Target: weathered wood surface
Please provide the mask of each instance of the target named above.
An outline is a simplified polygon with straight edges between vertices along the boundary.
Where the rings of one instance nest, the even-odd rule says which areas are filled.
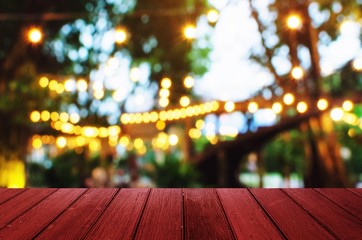
[[[28,189],[18,190],[0,189],[0,240],[33,239],[362,239],[362,192],[358,189],[173,189]]]

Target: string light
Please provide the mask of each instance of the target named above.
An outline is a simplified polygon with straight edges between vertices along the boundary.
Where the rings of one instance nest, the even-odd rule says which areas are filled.
[[[179,102],[182,107],[187,107],[190,103],[190,98],[186,96],[183,96],[181,97]]]
[[[300,113],[304,113],[308,110],[308,106],[307,103],[306,103],[302,101],[303,102],[299,102],[297,105],[297,111]]]
[[[299,66],[297,66],[293,68],[291,72],[292,77],[297,80],[301,80],[302,79],[304,75],[304,70]]]
[[[117,27],[119,28],[116,28],[114,36],[115,40],[115,41],[117,44],[121,44],[125,43],[128,37],[127,31],[123,28],[121,27]]]
[[[295,99],[294,95],[290,93],[288,93],[284,95],[283,100],[286,105],[290,105],[294,103]]]
[[[168,98],[170,95],[170,91],[168,89],[162,88],[159,92],[159,96],[163,98]]]
[[[28,30],[27,37],[30,43],[34,44],[38,44],[42,41],[43,37],[43,34],[41,28],[37,27],[32,27]]]
[[[185,76],[183,83],[186,88],[192,88],[194,86],[194,82],[195,82],[193,77],[189,76],[187,76],[186,78]]]
[[[257,111],[259,107],[257,103],[255,102],[250,102],[248,105],[248,110],[250,113],[254,113],[257,112]]]
[[[39,122],[41,118],[41,115],[39,111],[32,111],[30,115],[30,120],[33,122]]]
[[[353,102],[349,100],[347,100],[343,102],[342,106],[343,110],[347,112],[352,111],[352,110],[354,106]]]
[[[218,21],[219,17],[219,12],[217,10],[213,9],[212,9],[210,10],[209,10],[207,14],[207,18],[210,23],[216,23]]]
[[[170,78],[166,77],[161,80],[161,84],[162,88],[168,89],[172,86],[172,82]]]
[[[184,28],[183,32],[186,39],[195,39],[196,37],[196,29],[194,25],[188,24],[190,25],[186,25]]]
[[[84,92],[86,91],[88,87],[88,83],[83,79],[80,79],[78,80],[76,85],[79,92]]]
[[[342,120],[344,113],[342,108],[335,108],[333,109],[332,109],[330,113],[331,119],[335,121],[339,121]]]
[[[234,102],[230,101],[227,101],[224,106],[224,108],[226,112],[230,112],[234,111],[235,107],[235,106]]]
[[[42,77],[39,79],[39,83],[40,87],[45,88],[47,87],[49,83],[49,79],[46,77]]]
[[[274,113],[278,114],[282,112],[283,108],[282,104],[281,104],[278,102],[274,103],[273,102],[272,109],[274,112]]]
[[[361,71],[362,69],[362,57],[358,58],[357,58],[353,60],[352,65],[353,69],[355,69],[357,71]]]
[[[179,141],[179,139],[177,135],[175,134],[171,134],[169,137],[169,144],[172,146],[178,145],[177,144]]]
[[[328,102],[327,100],[322,98],[323,99],[319,99],[317,103],[317,106],[319,110],[323,111],[327,109],[328,107]]]
[[[136,82],[138,82],[140,80],[141,76],[141,70],[139,68],[135,67],[131,69],[130,72],[130,77],[131,81]]]
[[[169,103],[169,102],[168,98],[160,98],[159,101],[159,105],[162,107],[167,107]]]
[[[288,16],[287,20],[287,24],[288,28],[293,29],[291,30],[296,30],[300,28],[301,28],[302,24],[302,20],[300,16],[296,14],[292,14]]]

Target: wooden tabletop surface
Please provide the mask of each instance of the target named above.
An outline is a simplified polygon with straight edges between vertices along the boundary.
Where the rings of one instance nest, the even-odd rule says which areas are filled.
[[[88,189],[0,189],[0,239],[67,239],[201,239],[362,239],[362,189],[175,189],[101,189],[91,188]]]

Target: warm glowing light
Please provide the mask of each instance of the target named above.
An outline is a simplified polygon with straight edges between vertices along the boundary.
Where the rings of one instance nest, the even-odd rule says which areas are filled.
[[[332,119],[332,120],[336,121],[340,121],[343,118],[344,112],[342,108],[334,108],[333,110],[332,108],[330,115]]]
[[[121,128],[119,126],[115,125],[113,126],[109,126],[108,128],[108,132],[109,136],[118,136],[121,132]]]
[[[165,77],[165,79],[164,77],[161,81],[161,84],[162,88],[166,88],[167,89],[171,87],[172,86],[172,82],[170,78]]]
[[[202,129],[204,128],[205,124],[204,120],[200,119],[198,120],[197,120],[195,124],[196,128],[201,130]]]
[[[40,28],[36,27],[33,27],[29,29],[27,36],[29,41],[34,44],[37,44],[41,42],[43,37],[43,34]]]
[[[163,88],[161,89],[160,89],[159,93],[160,97],[164,98],[168,98],[170,95],[170,91],[167,89]]]
[[[77,136],[76,139],[76,145],[80,147],[84,146],[86,143],[86,139],[82,136]]]
[[[42,88],[46,88],[47,87],[49,83],[49,79],[46,77],[41,77],[39,80],[39,84]]]
[[[357,58],[353,60],[352,65],[353,69],[355,69],[357,71],[362,71],[362,57],[358,58]]]
[[[66,138],[65,138],[61,136],[60,138],[59,136],[56,140],[56,146],[59,148],[64,148],[66,146],[67,142]]]
[[[349,100],[347,100],[343,102],[342,107],[344,111],[348,112],[353,110],[354,106],[353,102]]]
[[[302,24],[302,20],[300,16],[295,14],[292,14],[288,16],[287,20],[287,24],[288,28],[293,29],[291,30],[295,30],[301,28]]]
[[[142,139],[140,138],[136,138],[134,141],[134,147],[137,149],[141,149],[144,145],[144,143]]]
[[[131,69],[130,72],[130,77],[131,81],[136,82],[140,80],[141,76],[141,70],[139,68],[135,67]]]
[[[115,30],[115,36],[114,34],[115,40],[115,42],[119,44],[122,44],[126,42],[128,35],[127,36],[127,31],[123,28],[120,27]]]
[[[259,108],[257,103],[255,102],[250,102],[248,105],[248,110],[250,113],[254,113],[257,112],[258,108]]]
[[[63,93],[65,89],[63,84],[62,83],[58,83],[57,86],[56,91],[58,94],[62,94]]]
[[[200,138],[202,134],[201,130],[194,128],[193,128],[189,130],[189,134],[190,138],[195,139],[196,139]]]
[[[129,145],[130,141],[129,137],[125,136],[122,136],[119,141],[119,144],[125,147],[127,147]]]
[[[100,127],[98,130],[99,132],[98,136],[101,138],[105,138],[109,136],[108,131],[108,129],[104,127]]]
[[[327,109],[329,104],[328,105],[328,101],[327,100],[322,98],[323,99],[319,99],[317,103],[317,106],[319,110],[323,111]]]
[[[182,107],[187,107],[190,103],[190,98],[187,96],[183,96],[181,97],[179,102]]]
[[[172,146],[178,145],[177,144],[179,141],[179,139],[177,135],[175,134],[171,134],[169,137],[169,144]]]
[[[94,91],[98,91],[103,90],[103,86],[104,87],[102,82],[98,81],[96,81],[92,83],[92,88]]]
[[[88,87],[88,83],[83,79],[80,79],[78,80],[76,85],[79,92],[84,92],[86,91]]]
[[[73,125],[70,123],[63,123],[61,127],[61,131],[64,133],[72,134],[74,130],[74,125]]]
[[[81,134],[86,137],[97,137],[99,132],[98,133],[98,129],[94,127],[86,126],[87,127],[83,127],[81,131]]]
[[[65,91],[70,92],[74,91],[76,88],[76,84],[74,79],[67,79],[64,83],[64,87]]]
[[[192,39],[196,38],[196,29],[194,25],[188,25],[184,28],[183,32],[186,39]]]
[[[32,111],[34,112],[31,112],[30,116],[30,120],[33,122],[37,122],[40,121],[41,116],[40,112],[36,111]]]
[[[80,115],[77,113],[73,112],[72,114],[71,112],[69,119],[70,117],[70,122],[74,124],[78,123],[80,120]]]
[[[59,119],[59,114],[56,112],[52,112],[50,116],[51,120],[54,121],[58,121]]]
[[[297,111],[300,113],[304,113],[308,110],[308,106],[307,103],[306,103],[302,101],[303,102],[299,102],[297,105]]]
[[[41,139],[39,138],[35,138],[32,140],[32,144],[33,148],[38,149],[40,149],[41,148],[43,144]]]
[[[297,80],[301,80],[302,79],[304,75],[304,70],[299,66],[297,66],[293,68],[291,72],[292,77]]]
[[[168,98],[160,98],[159,101],[159,105],[162,107],[167,107],[169,103],[169,102]]]
[[[49,111],[44,110],[44,111],[41,112],[41,120],[45,122],[46,120],[47,122],[50,118],[50,115]]]
[[[102,89],[94,91],[93,95],[95,99],[99,100],[103,98],[104,96],[104,91],[105,90]]]
[[[59,83],[55,80],[50,80],[49,85],[48,86],[50,90],[55,91],[56,91],[58,84]]]
[[[161,131],[165,129],[166,125],[164,121],[157,121],[156,124],[156,128]]]
[[[207,18],[210,23],[216,23],[218,21],[219,17],[219,12],[217,10],[213,9],[212,9],[210,10],[209,10],[207,14]]]
[[[295,99],[294,95],[290,93],[288,93],[284,95],[283,100],[286,105],[290,105],[294,103]]]
[[[350,33],[354,29],[356,22],[349,20],[347,20],[343,22],[340,26],[340,30],[341,34],[346,35]]]
[[[66,122],[69,120],[69,114],[65,112],[61,112],[63,113],[60,113],[59,118],[60,121],[65,123]]]
[[[230,101],[227,101],[224,106],[224,108],[226,112],[230,112],[234,111],[235,107],[235,106],[234,102]]]
[[[193,77],[189,76],[187,76],[186,78],[185,76],[183,83],[186,88],[192,88],[194,85],[195,81]]]
[[[90,151],[91,151],[95,152],[100,150],[101,149],[101,145],[99,141],[97,140],[93,140],[89,143],[89,147]]]
[[[272,105],[272,109],[274,112],[274,113],[278,114],[282,112],[283,108],[282,104],[278,102],[277,102]]]

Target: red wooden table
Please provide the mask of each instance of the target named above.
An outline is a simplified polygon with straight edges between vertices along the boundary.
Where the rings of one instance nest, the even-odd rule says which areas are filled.
[[[362,239],[362,189],[256,189],[20,189],[16,190],[0,189],[0,239],[89,239],[229,239]]]

